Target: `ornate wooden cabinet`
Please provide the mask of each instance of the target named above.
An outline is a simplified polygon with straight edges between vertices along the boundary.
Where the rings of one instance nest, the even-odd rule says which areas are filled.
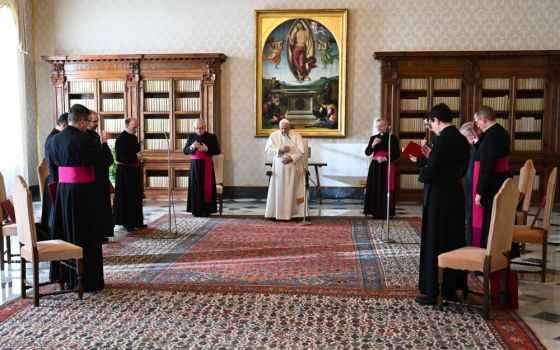
[[[458,125],[473,120],[475,109],[484,104],[492,106],[496,111],[498,120],[511,134],[511,149],[510,166],[517,175],[526,158],[533,159],[537,172],[535,201],[541,197],[546,186],[547,175],[552,167],[560,165],[560,51],[455,51],[449,52],[376,52],[373,57],[381,62],[381,114],[392,121],[393,131],[400,138],[402,148],[410,141],[418,141],[429,136],[422,124],[422,119],[431,107],[441,102],[448,104],[454,112],[454,124]],[[423,186],[417,180],[418,168],[402,155],[397,166],[397,194],[399,200],[420,200]]]
[[[186,195],[190,156],[183,155],[182,150],[187,138],[194,132],[194,121],[200,117],[206,121],[208,131],[217,135],[220,141],[220,65],[228,58],[222,54],[140,54],[136,55],[64,56],[42,56],[44,60],[52,65],[51,77],[54,91],[54,121],[60,113],[68,111],[71,105],[79,103],[98,112],[101,120],[100,129],[110,133],[109,145],[114,146],[115,138],[124,130],[124,118],[135,117],[139,120],[138,136],[144,150],[144,177],[145,193],[148,198],[167,197],[169,180],[175,194],[182,197]],[[170,172],[168,168],[168,147],[170,156]]]

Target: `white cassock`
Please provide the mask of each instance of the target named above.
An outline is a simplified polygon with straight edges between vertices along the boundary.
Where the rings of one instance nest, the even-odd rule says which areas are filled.
[[[265,218],[275,218],[279,220],[289,220],[293,217],[303,217],[304,213],[304,193],[305,189],[304,164],[303,156],[304,145],[302,137],[291,129],[288,136],[283,136],[281,130],[277,130],[270,135],[266,144],[265,151],[268,157],[272,159],[272,174],[269,186],[265,214]],[[283,157],[291,157],[293,161],[287,164],[282,163]],[[284,153],[278,151],[285,146],[289,146],[291,151]]]

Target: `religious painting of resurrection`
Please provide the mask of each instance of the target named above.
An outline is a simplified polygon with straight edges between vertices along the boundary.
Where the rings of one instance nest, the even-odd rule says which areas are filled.
[[[345,137],[346,34],[347,30],[347,10],[289,10],[285,11],[263,10],[256,13],[256,136],[266,136],[279,128],[279,122],[285,118],[289,120],[293,128],[303,136],[322,137]]]

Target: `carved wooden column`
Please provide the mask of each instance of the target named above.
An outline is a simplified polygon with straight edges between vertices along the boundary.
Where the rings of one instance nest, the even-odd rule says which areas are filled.
[[[466,120],[471,121],[478,106],[476,104],[480,99],[477,97],[481,90],[481,85],[482,83],[480,79],[479,66],[476,60],[472,59],[468,59],[465,63],[464,86],[465,95],[462,99],[461,106],[465,106]]]
[[[53,84],[54,94],[53,93],[54,101],[54,118],[55,126],[59,115],[65,112],[65,102],[66,100],[65,95],[66,79],[64,69],[64,61],[59,63],[54,63],[52,66],[51,76],[51,80]]]
[[[219,96],[220,87],[219,89],[219,79],[217,78],[216,71],[219,67],[215,61],[208,61],[204,64],[203,89],[203,99],[202,113],[206,118],[207,128],[210,130],[214,130],[214,133],[220,141],[220,131],[219,127],[220,123],[217,122],[220,117],[217,112],[220,111],[219,98],[212,98],[216,92]]]
[[[394,132],[398,126],[393,123],[396,119],[398,98],[396,96],[398,88],[398,75],[394,68],[396,64],[395,60],[391,59],[381,59],[381,78],[382,82],[381,87],[381,117],[388,119],[391,123]]]
[[[139,72],[140,68],[140,62],[132,62],[128,64],[128,72],[126,78],[126,99],[127,113],[126,117],[128,118],[132,117],[139,118],[139,108],[140,110],[139,97],[140,94],[139,89],[139,85],[140,76]]]

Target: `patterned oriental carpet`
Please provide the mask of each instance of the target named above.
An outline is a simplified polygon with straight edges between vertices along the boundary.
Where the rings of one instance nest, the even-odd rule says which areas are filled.
[[[391,224],[393,238],[405,244],[385,244],[381,238],[381,221],[346,218],[334,218],[314,219],[312,225],[302,226],[297,222],[277,222],[258,218],[194,218],[190,216],[178,216],[177,224],[179,233],[175,239],[162,239],[167,236],[168,220],[166,216],[150,224],[157,229],[145,229],[105,248],[104,270],[106,283],[115,286],[224,291],[310,292],[339,295],[414,295],[417,288],[419,245],[420,241],[417,227],[420,223],[419,219],[399,220]]]
[[[43,298],[40,307],[33,307],[31,299],[17,300],[0,307],[0,348],[21,349],[95,348],[114,349],[386,349],[404,348],[425,349],[545,349],[533,333],[513,311],[492,310],[490,321],[484,320],[479,309],[471,304],[450,304],[442,310],[415,304],[419,242],[418,229],[419,219],[395,220],[391,227],[391,235],[399,244],[382,243],[380,222],[358,218],[314,219],[311,226],[254,219],[230,218],[195,218],[181,215],[178,219],[179,234],[177,238],[166,239],[167,218],[163,217],[151,225],[159,228],[142,230],[104,248],[107,289],[100,293],[88,293],[81,302],[75,294]]]

